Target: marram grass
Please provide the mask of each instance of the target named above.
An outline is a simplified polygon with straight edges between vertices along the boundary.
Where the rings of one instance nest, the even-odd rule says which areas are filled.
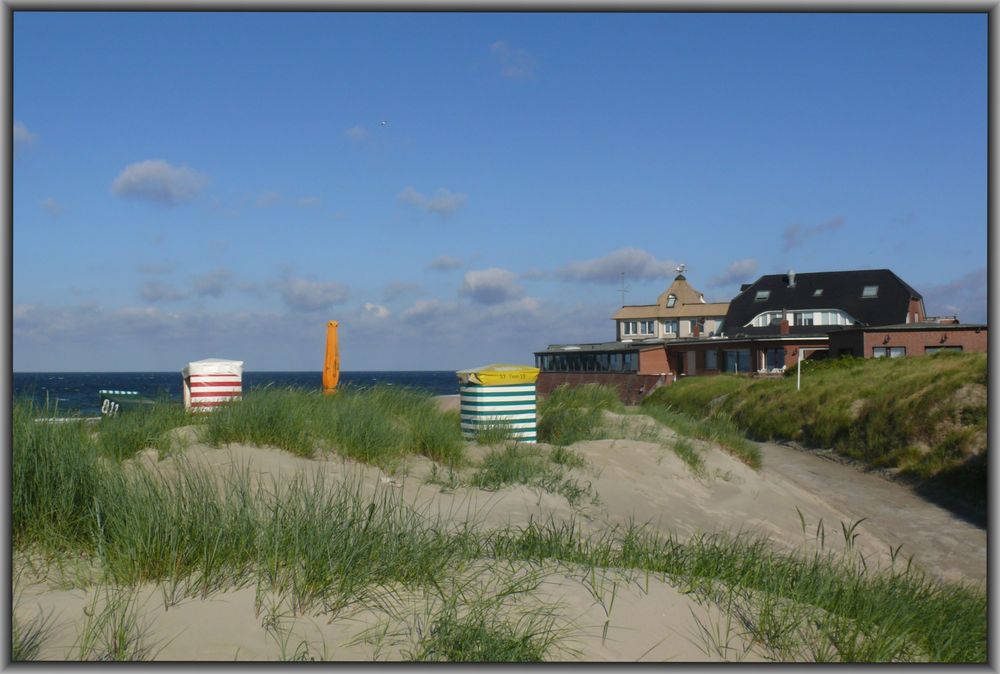
[[[793,440],[809,446],[829,448],[874,467],[895,468],[916,477],[955,483],[967,497],[985,503],[986,477],[985,447],[987,424],[986,405],[987,355],[969,353],[882,359],[836,359],[803,367],[801,390],[797,390],[794,371],[782,379],[754,379],[729,375],[690,377],[654,392],[643,401],[643,410],[667,409],[701,419],[724,419],[756,440]]]
[[[207,417],[203,437],[213,445],[235,442],[277,447],[308,458],[321,451],[335,451],[353,459],[390,468],[408,454],[420,454],[446,465],[457,465],[463,462],[463,443],[457,413],[440,411],[429,394],[398,387],[377,386],[370,389],[342,388],[333,395],[295,389],[261,389],[248,392],[242,400],[222,406]]]
[[[683,542],[636,524],[586,536],[572,520],[482,531],[472,521],[457,525],[403,502],[399,491],[380,487],[371,493],[356,482],[330,483],[317,475],[279,484],[252,480],[246,469],[218,477],[182,464],[178,471],[164,475],[143,464],[125,466],[101,454],[92,428],[83,423],[45,424],[32,421],[43,414],[31,404],[17,402],[12,412],[12,535],[15,550],[56,561],[71,556],[92,561],[90,582],[126,589],[148,580],[162,585],[166,602],[248,585],[289,597],[296,612],[317,611],[333,616],[359,602],[376,601],[390,587],[437,589],[470,566],[523,564],[540,569],[553,562],[585,569],[612,569],[635,578],[650,572],[729,611],[764,652],[779,660],[987,662],[987,607],[984,589],[934,580],[903,564],[880,570],[866,567],[849,553],[798,555],[778,551],[766,540],[745,535],[702,535]],[[416,644],[412,655],[421,659],[461,659],[463,652],[478,660],[532,660],[549,658],[556,628],[544,612],[520,622],[485,605],[478,614],[471,604],[453,611],[446,604],[429,622],[436,630]],[[156,645],[144,642],[126,602],[105,631],[90,630],[110,637],[79,644],[80,657],[149,656]],[[21,657],[33,657],[46,637],[39,623],[17,623]],[[310,403],[327,408],[328,436],[317,433],[318,444],[337,436],[334,406],[348,403],[318,397]],[[561,467],[575,463],[571,455],[548,456],[548,465]],[[395,429],[404,436],[406,415],[399,415]],[[403,406],[391,393],[383,398]]]

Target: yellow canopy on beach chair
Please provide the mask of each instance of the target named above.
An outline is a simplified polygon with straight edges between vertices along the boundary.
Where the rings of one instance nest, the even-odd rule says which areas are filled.
[[[456,373],[461,383],[485,386],[498,386],[524,384],[534,384],[540,372],[539,368],[521,365],[499,364],[493,364],[485,366],[458,371]]]

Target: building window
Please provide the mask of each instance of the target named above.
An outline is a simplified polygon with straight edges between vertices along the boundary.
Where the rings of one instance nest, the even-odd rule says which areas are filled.
[[[725,350],[725,372],[745,373],[750,371],[750,353],[749,349],[740,349],[736,350]]]
[[[710,370],[714,370],[718,369],[717,362],[717,351],[714,349],[710,349],[705,352],[705,369]]]
[[[669,308],[673,308],[675,304],[676,300],[676,296],[672,294],[670,294],[667,299],[666,307]]]
[[[640,321],[640,329],[642,334],[646,334],[650,335],[655,334],[655,320],[646,320],[644,321]]]
[[[770,291],[768,290],[759,290],[755,296],[754,301],[765,301],[769,299]]]
[[[942,352],[962,352],[964,348],[960,345],[955,345],[951,346],[947,346],[925,347],[925,354],[934,354]]]
[[[794,315],[794,324],[798,326],[812,326],[814,323],[814,319],[813,312],[796,312]]]
[[[871,285],[869,286],[864,286],[862,294],[862,298],[873,298],[877,297],[879,285]]]
[[[817,297],[822,296],[823,292],[823,288],[819,288],[814,290],[813,295],[815,297]]]
[[[906,355],[906,351],[905,347],[873,347],[873,357],[876,358],[886,357],[887,356],[891,358],[902,357]]]
[[[784,348],[777,348],[775,349],[767,349],[765,352],[765,361],[767,370],[782,370],[785,366],[785,352]]]
[[[666,333],[671,333],[678,334],[678,325],[679,321],[676,319],[667,319],[663,321],[663,328]]]

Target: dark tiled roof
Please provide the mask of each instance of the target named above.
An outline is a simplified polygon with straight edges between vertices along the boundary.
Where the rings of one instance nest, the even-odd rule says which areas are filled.
[[[780,330],[777,325],[761,328],[743,327],[761,312],[784,310],[843,310],[863,325],[881,325],[896,324],[905,318],[911,298],[921,300],[922,296],[888,269],[795,273],[795,287],[789,287],[789,277],[784,274],[762,276],[732,299],[724,323],[724,332],[728,335],[743,333],[750,335],[776,334]],[[878,286],[877,298],[862,298],[862,292],[865,286]],[[816,326],[791,326],[791,333],[816,333]],[[769,291],[768,300],[754,301],[758,291]],[[823,331],[832,331],[836,326],[824,327]],[[821,296],[814,295],[817,289],[823,290]]]

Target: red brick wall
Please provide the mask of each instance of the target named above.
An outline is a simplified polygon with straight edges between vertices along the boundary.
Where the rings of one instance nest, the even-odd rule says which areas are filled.
[[[872,357],[873,347],[906,347],[906,356],[917,355],[924,355],[926,347],[951,346],[962,346],[963,352],[987,352],[987,330],[983,329],[977,334],[974,328],[963,330],[872,331],[864,333],[864,357],[868,358]],[[947,338],[943,342],[942,337]]]
[[[560,384],[577,385],[592,383],[615,386],[619,392],[619,397],[623,403],[630,405],[638,404],[644,396],[660,385],[665,385],[672,382],[672,376],[647,375],[627,373],[569,372],[541,372],[536,382],[536,392],[539,397],[546,397]]]
[[[910,323],[917,322],[922,322],[926,318],[922,310],[921,301],[912,298],[909,303],[908,311],[909,321]],[[918,317],[914,320],[914,313]],[[904,318],[903,322],[907,322]]]
[[[639,366],[638,370],[639,374],[648,375],[659,375],[662,373],[671,373],[665,348],[643,350],[639,352]]]

